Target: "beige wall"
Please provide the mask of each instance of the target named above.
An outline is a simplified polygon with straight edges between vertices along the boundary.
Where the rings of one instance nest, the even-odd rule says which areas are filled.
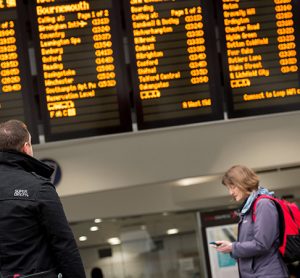
[[[245,164],[255,169],[276,168],[300,164],[300,112],[222,121],[169,128],[165,128],[77,140],[43,144],[35,146],[35,155],[39,158],[51,158],[57,161],[62,167],[62,179],[57,191],[62,198],[69,219],[73,221],[89,219],[95,216],[108,217],[149,213],[165,210],[175,210],[226,204],[228,200],[224,188],[219,186],[219,181],[201,185],[179,188],[174,186],[174,181],[181,178],[220,174],[232,165],[238,163]],[[295,169],[296,180],[289,181],[290,175],[284,178],[283,184],[275,185],[279,188],[298,187],[298,170]],[[276,178],[269,178],[268,183],[278,180],[278,172]]]

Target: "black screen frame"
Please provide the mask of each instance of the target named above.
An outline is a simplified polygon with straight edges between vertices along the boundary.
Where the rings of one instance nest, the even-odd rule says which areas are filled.
[[[217,50],[215,28],[216,25],[213,7],[211,1],[203,1],[203,20],[207,50],[206,51],[208,64],[209,78],[209,93],[212,100],[212,113],[204,115],[178,118],[165,120],[144,122],[142,102],[139,96],[139,90],[138,85],[139,83],[137,71],[137,62],[135,56],[135,51],[133,46],[134,39],[130,8],[130,0],[122,0],[123,2],[124,10],[127,15],[126,21],[126,25],[129,42],[130,66],[132,80],[132,84],[134,96],[134,102],[137,119],[137,125],[139,130],[173,126],[211,121],[224,119],[223,104],[223,92],[221,84],[219,60]],[[214,30],[209,30],[208,24],[209,25],[213,26]]]
[[[23,1],[16,1],[16,7],[12,8],[16,16],[14,20],[16,33],[15,34],[19,65],[22,89],[21,92],[23,104],[24,114],[25,123],[31,135],[32,144],[39,144],[39,138],[37,120],[37,110],[34,104],[34,93],[33,88],[32,77],[30,69],[29,51],[28,44],[28,37],[27,33],[26,28],[27,19],[24,13],[24,8]],[[0,10],[1,15],[2,10]]]
[[[128,78],[125,70],[125,61],[122,37],[120,36],[121,26],[121,12],[118,0],[112,0],[112,10],[111,8],[110,13],[112,32],[111,30],[112,36],[114,55],[113,53],[117,83],[116,89],[119,108],[119,114],[120,126],[84,130],[82,131],[78,131],[59,133],[55,134],[51,132],[51,120],[47,108],[45,88],[43,75],[41,49],[40,51],[38,31],[36,22],[37,16],[35,7],[36,5],[36,0],[29,0],[33,29],[33,36],[35,49],[35,53],[37,58],[38,86],[40,93],[40,98],[42,119],[45,137],[46,142],[72,139],[119,133],[132,131],[132,126],[130,104],[128,89],[126,83]],[[64,0],[59,0],[54,4],[61,4],[65,3],[69,4],[79,2],[74,0],[70,1]],[[74,119],[74,124],[76,124],[76,119]]]
[[[219,30],[220,36],[220,42],[222,54],[222,68],[223,76],[224,92],[225,96],[224,96],[228,118],[239,118],[255,116],[259,116],[271,114],[284,112],[288,112],[300,110],[300,103],[290,104],[275,105],[275,106],[268,105],[261,107],[237,110],[234,108],[233,93],[230,85],[229,68],[227,52],[226,43],[226,37],[224,21],[222,4],[222,0],[214,0],[217,12],[217,22]],[[295,29],[296,42],[297,56],[298,63],[297,64],[299,69],[298,73],[299,89],[300,87],[300,0],[292,0],[293,12],[295,23],[294,27]]]

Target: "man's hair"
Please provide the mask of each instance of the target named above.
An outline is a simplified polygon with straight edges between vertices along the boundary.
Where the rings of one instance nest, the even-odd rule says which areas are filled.
[[[232,185],[236,186],[244,192],[249,194],[251,192],[258,189],[259,183],[259,179],[258,177],[253,170],[245,166],[241,165],[235,165],[230,168],[224,175],[222,179],[222,184],[228,186]]]
[[[0,124],[0,150],[13,150],[22,151],[22,147],[24,146],[25,142],[29,142],[30,135],[26,125],[22,122],[18,120],[9,120]]]

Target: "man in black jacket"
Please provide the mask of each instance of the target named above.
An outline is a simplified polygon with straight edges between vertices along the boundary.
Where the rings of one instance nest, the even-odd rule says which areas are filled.
[[[85,274],[83,266],[75,240],[67,221],[59,198],[54,187],[49,179],[53,170],[48,166],[33,157],[31,141],[31,136],[24,123],[16,120],[11,120],[0,124],[0,272],[4,278],[19,277],[39,273],[36,277],[55,278],[59,272],[66,278],[84,278]]]

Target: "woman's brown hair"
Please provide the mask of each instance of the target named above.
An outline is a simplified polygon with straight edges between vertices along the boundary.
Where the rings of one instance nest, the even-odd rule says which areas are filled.
[[[259,185],[259,179],[255,172],[251,169],[245,166],[241,165],[234,165],[236,166],[232,166],[229,170],[227,170],[222,179],[222,184],[226,186],[236,186],[240,189],[247,194],[249,194],[253,191],[257,190]]]

